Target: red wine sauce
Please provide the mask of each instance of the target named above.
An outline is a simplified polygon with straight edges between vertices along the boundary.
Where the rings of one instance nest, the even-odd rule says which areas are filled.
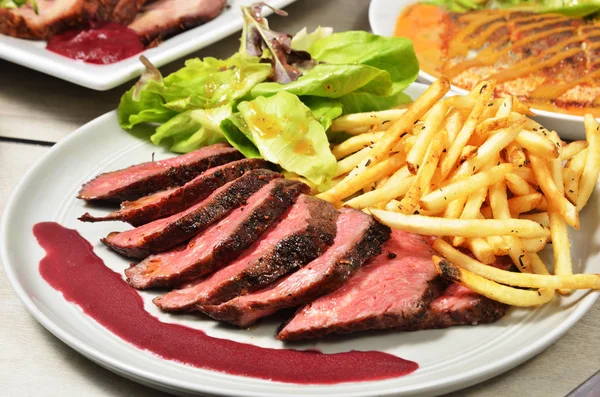
[[[303,351],[287,349],[271,349],[208,336],[204,332],[180,325],[163,323],[144,310],[142,300],[137,291],[124,282],[119,274],[106,267],[101,259],[93,253],[92,245],[77,232],[53,222],[37,223],[33,229],[34,235],[47,253],[38,266],[41,275],[52,287],[61,292],[67,300],[82,307],[84,312],[115,334],[133,345],[167,359],[198,367],[232,374],[292,383],[319,384],[374,380],[397,377],[409,374],[418,368],[417,364],[386,353],[374,351],[351,351],[346,353],[324,354],[317,351]]]

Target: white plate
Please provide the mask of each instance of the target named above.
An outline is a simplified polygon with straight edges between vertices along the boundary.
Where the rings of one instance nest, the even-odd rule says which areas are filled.
[[[76,229],[93,244],[96,252],[109,267],[121,273],[129,264],[98,241],[110,231],[127,229],[127,225],[116,223],[81,223],[76,218],[91,208],[74,198],[81,184],[101,172],[117,169],[150,159],[154,151],[158,160],[172,155],[119,129],[115,112],[111,112],[89,123],[57,144],[31,169],[18,185],[6,208],[0,230],[0,254],[9,280],[26,307],[46,328],[70,346],[94,361],[119,374],[153,387],[179,393],[207,393],[235,396],[307,396],[326,395],[330,397],[412,395],[431,395],[445,393],[468,386],[499,374],[527,360],[553,343],[578,321],[597,299],[598,294],[579,292],[536,310],[511,309],[504,318],[494,324],[407,333],[395,332],[375,334],[362,333],[348,338],[303,344],[300,348],[314,347],[326,353],[354,350],[379,350],[418,362],[421,368],[408,376],[380,381],[322,385],[302,385],[273,382],[208,371],[164,360],[125,342],[85,315],[79,307],[68,302],[42,279],[38,271],[38,264],[44,254],[32,234],[32,225],[42,221],[56,221],[67,227]],[[141,292],[148,310],[163,321],[178,323],[201,329],[213,336],[266,347],[282,348],[283,344],[273,338],[277,324],[269,321],[247,331],[217,326],[215,321],[189,315],[169,315],[160,313],[151,302],[154,292]],[[600,220],[600,187],[581,217],[582,226],[573,243],[575,271],[600,272],[600,229],[596,228]],[[407,91],[413,98],[423,92],[426,86],[414,83]],[[93,213],[103,213],[102,209],[92,208]]]
[[[140,54],[110,65],[100,65],[90,64],[68,58],[45,49],[46,42],[20,39],[7,36],[0,34],[0,58],[4,59],[85,87],[100,91],[110,89],[141,74],[143,67],[137,58]],[[255,0],[227,0],[228,5],[218,17],[211,21],[170,38],[154,48],[142,52],[155,66],[159,67],[218,41],[242,28],[242,20],[240,6],[252,4]],[[296,0],[269,0],[265,2],[277,8],[283,8]],[[266,10],[265,15],[271,14],[270,10]]]
[[[395,29],[396,21],[402,10],[406,7],[421,0],[371,0],[369,11],[369,20],[371,28],[375,34],[386,36],[393,36]],[[570,140],[585,139],[585,133],[583,123],[583,116],[570,115],[531,108],[538,115],[534,118],[548,129],[557,131],[563,139]],[[419,74],[419,81],[431,84],[436,78],[420,69]],[[452,86],[452,90],[463,95],[467,91],[458,87]]]

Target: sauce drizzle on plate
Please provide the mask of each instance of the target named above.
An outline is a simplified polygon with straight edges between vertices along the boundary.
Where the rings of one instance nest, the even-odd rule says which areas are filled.
[[[419,368],[416,363],[386,353],[374,351],[352,351],[344,353],[326,354],[313,350],[271,349],[208,336],[202,331],[175,324],[163,323],[144,310],[142,298],[133,288],[126,284],[120,275],[104,265],[103,261],[94,253],[91,244],[76,231],[62,226],[54,222],[43,222],[35,225],[32,231],[46,253],[39,266],[40,274],[52,287],[61,292],[67,300],[80,306],[84,312],[119,337],[141,349],[147,350],[164,358],[197,367],[231,374],[285,382],[309,384],[328,384],[344,382],[378,380],[406,375]]]

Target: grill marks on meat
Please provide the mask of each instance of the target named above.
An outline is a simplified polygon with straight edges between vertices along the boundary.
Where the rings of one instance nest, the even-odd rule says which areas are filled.
[[[381,252],[381,246],[390,236],[389,228],[380,224],[370,216],[362,212],[347,208],[342,208],[336,222],[337,232],[333,245],[322,255],[301,269],[269,288],[236,298],[217,306],[205,307],[204,312],[216,319],[226,321],[242,327],[246,327],[251,325],[260,318],[271,314],[275,311],[280,309],[299,306],[336,289],[344,283],[365,261]]]
[[[210,169],[180,187],[170,189],[146,196],[134,201],[126,201],[121,204],[121,209],[113,212],[103,217],[95,217],[87,213],[78,219],[85,222],[93,222],[117,220],[127,222],[135,226],[139,226],[152,221],[172,215],[185,210],[199,201],[207,197],[215,190],[226,183],[238,178],[249,170],[269,167],[268,163],[261,159],[243,159]]]
[[[153,45],[180,32],[200,25],[217,17],[221,12],[226,2],[225,0],[159,0],[146,5],[136,17],[129,27],[135,31],[145,44],[149,44]]]
[[[183,289],[173,291],[154,300],[155,304],[165,311],[183,311],[202,310],[202,306],[219,304],[233,298],[268,286],[286,274],[296,270],[318,257],[332,244],[335,236],[337,212],[330,203],[302,194],[296,202],[278,223],[268,230],[264,236],[245,251],[233,262],[205,279],[194,283]]]
[[[220,220],[232,210],[241,205],[256,191],[273,179],[280,178],[281,174],[266,170],[251,170],[239,178],[226,184],[217,190],[207,198],[191,207],[187,210],[169,217],[157,220],[131,230],[119,233],[114,231],[101,241],[114,250],[126,256],[137,258],[143,258],[151,254],[166,251],[188,240],[213,223]]]
[[[14,9],[0,8],[0,34],[5,34],[10,36],[28,39],[46,39],[54,34],[72,27],[78,26],[88,21],[94,17],[99,7],[99,1],[89,0],[37,0],[38,10],[38,14],[36,14],[33,8],[28,4]]]
[[[243,158],[242,154],[235,149],[225,144],[215,144],[190,153],[165,160],[144,163],[116,171],[104,173],[84,184],[77,197],[89,201],[116,201],[135,200],[146,195],[175,186],[179,186],[184,184],[210,168]]]
[[[303,183],[282,179],[275,179],[252,195],[245,206],[240,207],[231,212],[227,217],[207,229],[192,239],[184,250],[175,250],[148,257],[137,265],[126,270],[127,281],[136,288],[141,289],[153,287],[176,287],[205,275],[225,265],[232,260],[259,238],[261,234],[283,214],[293,203],[300,193],[309,193],[309,187]]]
[[[346,333],[374,329],[408,329],[412,323],[417,323],[425,314],[430,303],[442,293],[441,281],[438,277],[431,259],[434,253],[429,245],[421,236],[392,230],[391,238],[383,245],[382,253],[363,266],[337,290],[316,300],[300,309],[278,334],[276,338],[286,341],[320,337],[333,333]]]

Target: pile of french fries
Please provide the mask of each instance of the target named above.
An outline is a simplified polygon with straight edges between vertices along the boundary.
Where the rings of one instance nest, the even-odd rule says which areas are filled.
[[[449,80],[442,78],[433,84],[408,108],[343,116],[333,122],[332,131],[341,131],[354,135],[331,150],[338,160],[336,176],[331,187],[317,196],[340,206],[348,206],[369,212],[381,222],[395,229],[438,237],[433,246],[439,255],[432,258],[439,274],[492,299],[515,306],[536,306],[553,300],[555,290],[567,295],[572,289],[600,289],[600,276],[595,274],[573,274],[568,227],[579,229],[579,214],[591,197],[600,173],[600,126],[590,114],[585,116],[586,141],[563,142],[555,131],[549,131],[532,119],[529,109],[513,97],[493,98],[495,81],[483,81],[466,96],[444,97],[450,89]],[[550,241],[554,256],[553,275],[538,255]],[[500,256],[509,256],[519,272],[511,272],[494,266]]]

